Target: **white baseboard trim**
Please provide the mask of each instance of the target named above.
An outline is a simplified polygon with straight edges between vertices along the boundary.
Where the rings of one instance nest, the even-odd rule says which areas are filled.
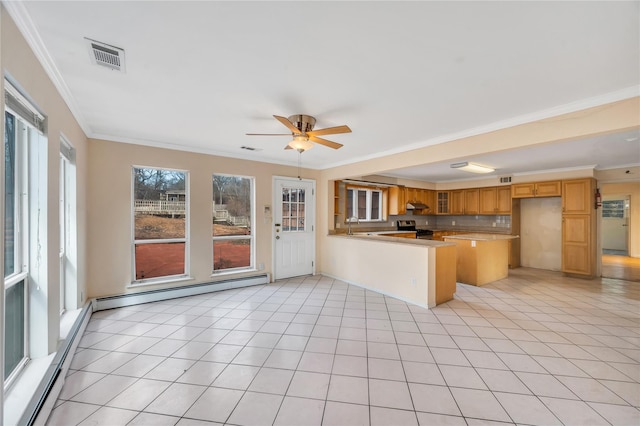
[[[207,283],[195,284],[173,288],[153,290],[94,299],[92,302],[94,312],[110,309],[141,304],[190,296],[225,290],[265,284],[270,283],[270,273],[255,276],[240,278],[235,278]]]

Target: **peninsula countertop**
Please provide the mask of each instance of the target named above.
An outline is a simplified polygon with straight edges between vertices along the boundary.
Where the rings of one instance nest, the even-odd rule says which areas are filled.
[[[484,241],[505,240],[509,240],[519,238],[519,235],[497,234],[473,233],[469,233],[467,234],[462,234],[446,236],[443,238],[450,239],[467,240]]]

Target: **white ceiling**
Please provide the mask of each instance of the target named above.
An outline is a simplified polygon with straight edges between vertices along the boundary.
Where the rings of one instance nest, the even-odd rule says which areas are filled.
[[[160,146],[277,163],[297,164],[297,152],[282,150],[290,138],[249,136],[244,133],[287,133],[271,115],[309,114],[317,117],[317,128],[348,124],[354,133],[326,137],[345,145],[338,151],[319,146],[303,154],[302,166],[320,169],[446,141],[457,137],[639,95],[640,80],[639,2],[241,2],[146,2],[86,2],[30,1],[4,3],[33,46],[89,137]],[[492,165],[502,174],[591,165],[607,167],[640,163],[639,144],[625,141],[636,133],[510,152],[461,159]],[[85,36],[126,50],[126,73],[114,72],[91,64]],[[397,171],[392,175],[431,181],[456,180],[447,164]],[[259,151],[244,151],[241,146],[256,147]]]

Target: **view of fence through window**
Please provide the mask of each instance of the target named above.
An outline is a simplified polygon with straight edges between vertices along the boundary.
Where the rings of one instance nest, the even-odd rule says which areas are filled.
[[[212,226],[213,246],[213,271],[218,272],[236,269],[243,269],[252,267],[252,242],[251,217],[253,209],[252,201],[253,197],[253,178],[215,174],[212,181],[213,197],[213,222]]]
[[[134,243],[135,247],[135,279],[139,280],[185,274],[186,238],[186,225],[188,206],[186,187],[187,174],[181,171],[146,168],[133,168],[134,190],[133,196],[135,229]]]

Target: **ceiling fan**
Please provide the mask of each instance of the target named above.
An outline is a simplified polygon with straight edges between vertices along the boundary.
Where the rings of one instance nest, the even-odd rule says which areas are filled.
[[[341,148],[344,145],[318,137],[333,134],[350,133],[351,129],[345,125],[315,130],[313,128],[316,122],[315,118],[311,116],[303,114],[296,114],[287,118],[280,116],[274,115],[275,118],[289,129],[292,133],[293,139],[284,149],[295,149],[301,153],[314,147],[313,142],[335,149]],[[247,133],[247,135],[256,136],[287,136],[290,134],[267,134]]]

